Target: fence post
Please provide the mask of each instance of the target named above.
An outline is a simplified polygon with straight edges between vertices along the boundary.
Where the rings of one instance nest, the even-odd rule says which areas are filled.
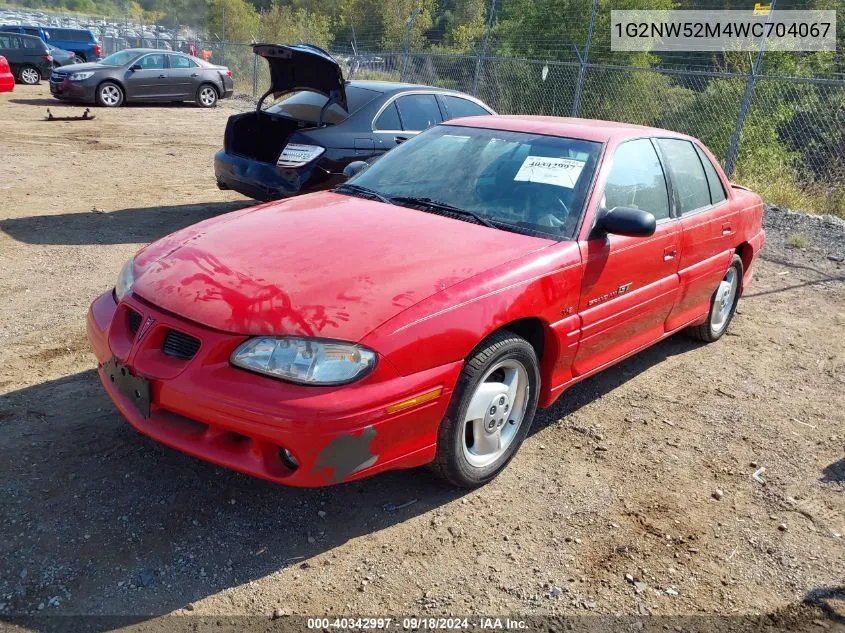
[[[745,91],[728,149],[725,162],[725,173],[729,178],[734,170],[739,148],[742,129],[749,110],[754,88],[755,87],[764,55],[766,40],[766,29],[764,28],[763,35],[757,57],[755,62],[751,67],[748,77]],[[771,20],[775,5],[775,0],[771,0],[769,12],[766,23],[767,25]]]
[[[258,84],[258,55],[253,55],[253,82],[252,95],[254,99],[257,98]]]
[[[496,0],[491,1],[482,47],[481,55],[476,54],[476,62],[471,89],[472,96],[477,96],[478,88],[483,61],[486,57],[489,39],[495,12],[496,4]]]
[[[410,61],[410,38],[411,30],[415,21],[422,10],[422,8],[418,6],[411,14],[406,24],[405,43],[404,41],[405,54],[402,68],[400,72],[400,80],[404,80],[408,65]]]
[[[579,117],[581,96],[586,73],[587,64],[589,59],[589,54],[595,25],[597,16],[598,0],[593,0],[592,4],[591,15],[584,51],[583,57],[576,47],[576,53],[579,59],[579,67],[574,96],[571,117]]]

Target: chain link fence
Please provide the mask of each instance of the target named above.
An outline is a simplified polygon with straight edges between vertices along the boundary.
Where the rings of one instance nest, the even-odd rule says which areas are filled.
[[[473,42],[462,47],[450,42],[421,42],[412,38],[413,16],[408,19],[406,32],[388,47],[372,21],[349,18],[346,30],[336,30],[330,49],[348,78],[408,82],[460,90],[479,97],[498,112],[605,119],[672,129],[698,137],[713,150],[734,180],[753,188],[769,200],[788,207],[845,216],[845,66],[842,55],[761,52],[757,57],[684,53],[636,57],[610,50],[609,6],[596,0],[571,6],[566,15],[555,16],[555,37],[536,34],[544,28],[514,10],[516,0],[486,0],[490,6]],[[104,55],[134,45],[188,52],[232,69],[238,94],[257,99],[269,86],[268,64],[253,54],[251,44],[231,42],[198,29],[183,37],[176,30],[98,17]],[[314,32],[307,19],[285,42],[309,41]],[[696,8],[716,8],[721,0],[696,0]],[[777,0],[781,8],[807,8],[785,5],[789,0]],[[444,52],[449,48],[463,48],[464,52]],[[74,19],[81,27],[85,21],[77,15]]]

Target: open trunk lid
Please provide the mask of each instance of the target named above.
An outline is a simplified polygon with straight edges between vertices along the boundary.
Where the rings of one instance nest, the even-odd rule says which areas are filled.
[[[266,59],[270,67],[271,83],[268,93],[272,93],[277,98],[286,93],[298,90],[308,90],[322,94],[328,98],[330,103],[338,103],[344,110],[348,110],[342,70],[335,59],[318,47],[306,44],[288,45],[264,44],[254,44],[253,49],[254,53]]]

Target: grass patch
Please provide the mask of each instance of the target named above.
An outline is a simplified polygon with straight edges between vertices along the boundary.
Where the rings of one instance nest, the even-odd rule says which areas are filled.
[[[787,244],[793,247],[801,249],[806,249],[809,245],[810,239],[806,234],[802,233],[793,233],[788,235],[786,240]]]

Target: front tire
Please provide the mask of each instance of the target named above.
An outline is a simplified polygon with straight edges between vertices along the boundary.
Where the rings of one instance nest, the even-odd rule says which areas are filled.
[[[197,106],[203,108],[212,108],[216,106],[218,99],[218,94],[216,89],[209,84],[204,84],[199,87],[195,101]]]
[[[711,304],[707,320],[701,325],[688,328],[687,333],[693,338],[707,342],[713,342],[721,338],[727,330],[735,313],[739,300],[744,270],[742,259],[735,253],[725,275],[711,298]]]
[[[30,85],[35,85],[39,83],[41,79],[41,73],[36,67],[29,65],[23,65],[19,72],[19,79],[23,84]]]
[[[471,488],[485,484],[497,476],[509,463],[527,435],[536,412],[540,380],[537,356],[533,347],[522,337],[507,331],[499,331],[484,340],[474,351],[467,361],[459,377],[447,412],[439,428],[436,456],[431,468],[438,476],[457,486]]]
[[[114,82],[106,81],[98,86],[96,92],[96,101],[97,105],[105,107],[119,107],[124,101],[125,97],[122,88]]]

